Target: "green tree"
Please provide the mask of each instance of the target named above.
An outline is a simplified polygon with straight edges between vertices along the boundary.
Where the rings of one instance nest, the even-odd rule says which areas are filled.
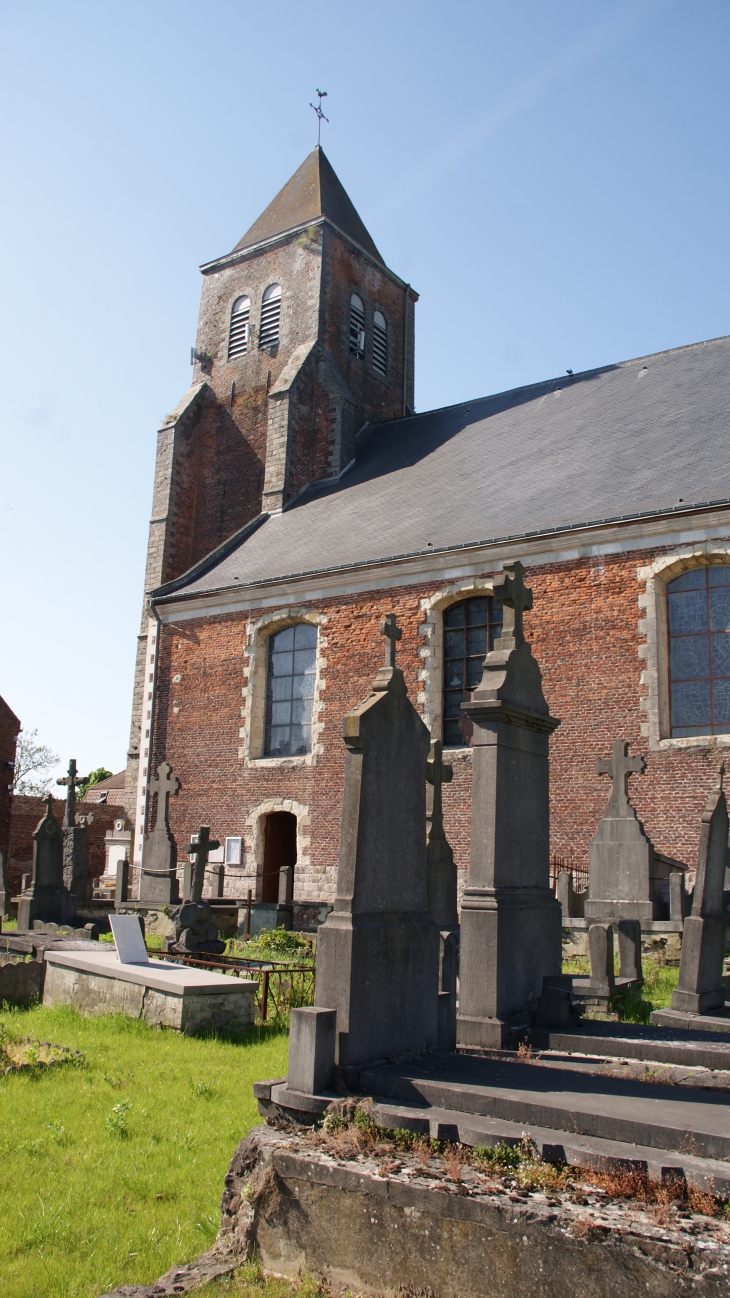
[[[21,730],[18,736],[14,771],[13,794],[29,796],[45,796],[51,787],[51,779],[49,773],[59,762],[59,757],[49,747],[39,743],[37,730],[30,732]]]
[[[112,776],[113,772],[107,769],[102,766],[92,771],[87,782],[83,784],[78,785],[77,798],[78,801],[83,801],[89,788]]]

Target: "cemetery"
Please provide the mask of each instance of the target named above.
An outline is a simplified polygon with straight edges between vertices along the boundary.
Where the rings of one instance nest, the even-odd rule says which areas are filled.
[[[218,1186],[207,1183],[207,1227],[164,1238],[168,1272],[150,1288],[154,1259],[129,1266],[117,1255],[115,1274],[143,1282],[108,1294],[164,1294],[199,1288],[255,1264],[290,1281],[356,1293],[423,1292],[462,1298],[583,1291],[590,1295],[724,1295],[730,1280],[730,979],[725,972],[728,910],[728,816],[722,764],[706,797],[693,880],[656,852],[630,800],[631,783],[645,763],[620,736],[595,766],[609,781],[607,804],[591,844],[588,890],[580,899],[589,960],[584,974],[563,971],[564,928],[578,904],[569,874],[550,887],[550,738],[561,722],[551,714],[523,620],[534,602],[517,561],[494,584],[504,610],[501,632],[484,660],[482,679],[462,706],[474,731],[470,877],[458,906],[456,865],[444,827],[442,790],[454,773],[411,700],[396,656],[401,631],[392,613],[380,622],[386,654],[367,697],[343,718],[345,776],[336,899],[317,931],[312,994],[279,1006],[270,1028],[262,988],[275,966],[231,954],[251,937],[251,905],[230,930],[203,889],[210,856],[220,845],[205,824],[186,846],[182,881],[168,810],[180,783],[164,760],[150,786],[158,812],[145,846],[136,897],[129,896],[127,856],[118,859],[116,899],[105,924],[89,919],[88,843],[75,814],[76,767],[69,763],[65,824],[56,821],[51,798],[34,832],[33,872],[18,900],[17,927],[3,929],[0,975],[8,1000],[31,1008],[9,1011],[9,1024],[53,1024],[63,1042],[53,1082],[86,1111],[104,1096],[104,1132],[120,1164],[135,1126],[178,1094],[185,1131],[176,1115],[143,1182],[164,1203],[172,1177],[179,1204],[191,1152],[215,1144]],[[668,913],[682,941],[670,999],[633,1023],[627,1007],[647,1003],[646,929]],[[159,1076],[141,1107],[122,1055],[87,1078],[84,1048],[103,1053],[116,1040]],[[39,1152],[66,1138],[52,1100],[39,1129]],[[41,1095],[52,1083],[30,1046]],[[279,912],[291,903],[290,881],[282,871]],[[214,1095],[216,1131],[199,1107]],[[175,1061],[195,1059],[185,1087]],[[145,937],[157,931],[159,949],[151,957]],[[212,1206],[222,1192],[220,1227]]]

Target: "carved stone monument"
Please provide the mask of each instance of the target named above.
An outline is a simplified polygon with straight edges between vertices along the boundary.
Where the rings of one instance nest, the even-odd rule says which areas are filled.
[[[427,802],[426,807],[428,894],[429,910],[440,931],[439,982],[439,1044],[442,1049],[453,1049],[456,1044],[456,1006],[459,952],[459,922],[457,902],[457,872],[452,849],[446,837],[443,821],[442,785],[453,779],[453,766],[443,761],[442,741],[435,741],[431,747],[427,764]]]
[[[170,909],[170,917],[175,924],[175,935],[164,939],[163,950],[175,952],[221,954],[225,951],[225,943],[218,938],[218,930],[211,907],[202,900],[204,880],[209,854],[220,846],[219,840],[210,840],[210,826],[200,826],[196,841],[189,844],[187,851],[194,859],[191,870],[187,872],[182,906]]]
[[[385,665],[377,674],[370,696],[343,719],[346,760],[337,892],[334,908],[318,931],[316,1010],[293,1010],[289,1088],[308,1091],[331,1084],[334,1063],[342,1069],[375,1060],[404,1058],[435,1047],[438,1043],[439,930],[430,913],[424,825],[426,817],[426,766],[430,744],[428,731],[409,699],[402,671],[396,665],[396,642],[402,634],[392,613],[381,623],[381,632],[389,638]]]
[[[8,891],[7,882],[7,872],[5,854],[0,850],[0,919],[7,914]]]
[[[652,878],[655,872],[653,846],[628,798],[628,780],[633,773],[645,773],[646,763],[643,757],[629,757],[629,743],[621,739],[614,741],[610,760],[596,760],[596,774],[608,774],[612,781],[611,795],[605,812],[590,846],[589,896],[585,903],[585,918],[606,921],[627,918],[650,920],[656,917],[657,903],[652,897]]]
[[[691,914],[685,919],[678,986],[672,995],[671,1010],[701,1015],[724,1010],[726,993],[722,978],[726,930],[723,895],[728,834],[728,810],[723,786],[724,766],[720,770],[719,782],[709,798],[702,816],[697,872]]]
[[[470,879],[461,904],[460,1002],[457,1031],[460,1044],[497,1048],[510,1043],[514,1032],[532,1024],[545,979],[561,978],[561,908],[550,887],[549,846],[549,737],[560,722],[551,716],[542,691],[541,672],[523,632],[523,611],[532,607],[532,592],[525,587],[522,563],[506,564],[503,577],[494,582],[494,595],[503,600],[504,612],[503,633],[485,659],[481,683],[463,709],[473,724],[473,767]],[[557,997],[561,989],[554,983],[551,992]]]
[[[88,777],[78,776],[75,759],[70,759],[67,776],[56,780],[57,784],[67,788],[66,805],[63,827],[63,872],[64,884],[76,899],[77,905],[82,907],[93,899],[93,880],[91,875],[87,825],[85,817],[80,824],[76,815],[76,794],[77,786],[87,782]]]
[[[157,796],[157,816],[154,830],[145,841],[139,888],[139,902],[155,906],[177,904],[179,900],[179,890],[177,876],[177,845],[169,826],[169,798],[177,795],[180,785],[178,778],[172,775],[172,767],[164,760],[158,768],[157,777],[151,780],[149,786],[149,797]]]
[[[69,924],[73,926],[76,916],[76,900],[64,884],[63,851],[64,846],[63,831],[53,814],[53,800],[50,794],[45,799],[47,808],[46,815],[38,824],[33,834],[33,866],[30,884],[21,894],[18,906],[18,930],[31,930],[36,920],[63,925]]]

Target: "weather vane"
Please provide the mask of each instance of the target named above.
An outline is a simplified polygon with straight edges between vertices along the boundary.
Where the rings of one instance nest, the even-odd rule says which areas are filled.
[[[319,102],[316,106],[310,102],[310,105],[316,113],[318,120],[318,146],[320,145],[321,127],[322,120],[329,121],[323,112],[322,107],[322,99],[327,96],[327,92],[317,89],[316,92]]]

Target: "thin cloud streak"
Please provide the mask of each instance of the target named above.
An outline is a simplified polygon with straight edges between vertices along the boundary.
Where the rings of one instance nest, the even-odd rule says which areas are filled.
[[[608,19],[598,24],[534,72],[519,81],[503,100],[477,121],[455,132],[418,163],[405,172],[401,180],[368,211],[368,221],[373,221],[400,209],[431,188],[483,143],[536,103],[549,89],[577,71],[606,50],[674,5],[679,0],[649,0],[637,18],[637,0],[628,0]]]

